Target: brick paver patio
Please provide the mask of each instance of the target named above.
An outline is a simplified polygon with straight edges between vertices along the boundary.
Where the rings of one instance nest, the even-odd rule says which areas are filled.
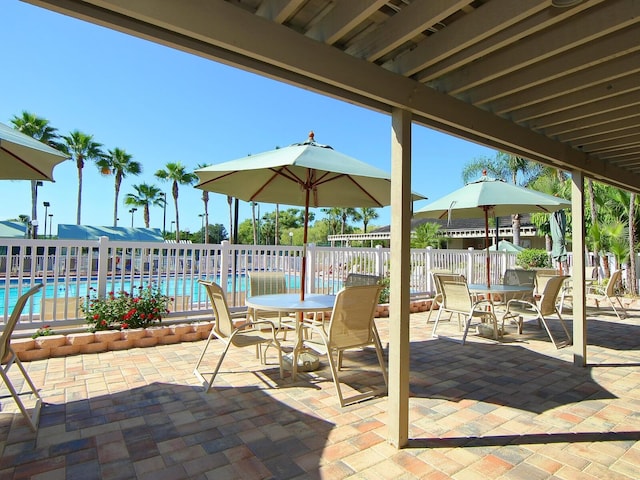
[[[630,311],[632,317],[621,322],[604,310],[589,319],[589,368],[573,367],[571,347],[557,351],[535,323],[525,324],[525,333],[519,337],[512,327],[500,343],[472,335],[466,346],[430,337],[431,327],[425,324],[426,314],[411,315],[411,355],[410,446],[398,451],[387,443],[387,398],[374,399],[340,410],[325,360],[320,371],[301,374],[296,382],[280,378],[272,355],[267,366],[261,366],[248,350],[231,351],[210,394],[204,394],[192,371],[204,341],[48,359],[26,364],[45,401],[38,434],[30,432],[10,397],[0,399],[0,478],[30,479],[313,479],[398,479],[636,479],[640,474],[640,312]],[[373,350],[346,354],[344,382],[355,389],[382,383]],[[377,323],[386,349],[389,319],[378,319]],[[457,329],[457,321],[442,323],[442,331]]]

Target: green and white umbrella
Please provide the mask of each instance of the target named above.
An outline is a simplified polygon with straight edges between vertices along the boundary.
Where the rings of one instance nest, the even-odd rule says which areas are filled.
[[[495,244],[491,245],[487,250],[494,251],[499,251],[511,253],[517,253],[525,250],[525,248],[514,244],[506,240],[500,240],[497,249]]]
[[[69,158],[67,155],[4,124],[0,123],[0,178],[11,180],[46,180],[53,181],[53,168],[59,163]]]
[[[489,229],[488,222],[489,214],[496,216],[508,216],[519,213],[534,213],[539,212],[548,213],[571,207],[570,201],[488,177],[486,173],[478,180],[467,184],[461,188],[423,207],[414,213],[415,218],[449,219],[454,218],[485,218],[485,235],[486,245],[489,245]],[[490,261],[489,254],[487,251],[487,285],[490,286]]]
[[[309,207],[383,207],[391,204],[391,176],[384,171],[336,151],[332,147],[315,142],[312,131],[307,141],[199,169],[195,171],[199,179],[196,188],[235,197],[245,201],[273,203],[298,206],[305,208],[303,244],[307,243]],[[303,283],[306,273],[306,259],[303,253],[301,273]],[[413,194],[414,201],[427,198],[418,194]],[[304,283],[301,289],[301,295],[304,299]]]

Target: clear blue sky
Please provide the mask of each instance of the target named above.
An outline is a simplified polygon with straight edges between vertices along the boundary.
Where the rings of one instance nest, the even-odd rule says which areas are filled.
[[[0,90],[0,122],[10,125],[10,119],[25,110],[47,119],[62,135],[76,129],[91,135],[107,149],[122,148],[143,164],[143,175],[124,179],[120,198],[133,191],[131,185],[144,182],[158,185],[170,195],[170,186],[155,179],[154,172],[169,162],[180,161],[191,170],[202,164],[218,163],[306,140],[309,130],[315,131],[317,141],[386,171],[390,171],[391,120],[388,116],[123,34],[14,0],[2,0],[0,42],[4,46]],[[496,156],[494,150],[414,125],[413,145],[412,189],[434,200],[462,186],[461,168],[475,158]],[[44,217],[43,201],[50,201],[55,233],[58,223],[76,224],[77,170],[74,162],[68,161],[54,168],[55,183],[46,182],[39,190],[39,220]],[[101,176],[94,164],[87,163],[83,172],[82,224],[110,225],[113,214],[114,178]],[[31,212],[29,181],[3,181],[0,221]],[[202,227],[198,214],[203,213],[202,191],[181,185],[179,197],[181,228],[194,231]],[[226,196],[210,194],[210,223],[221,223],[229,230]],[[152,227],[162,228],[162,208],[153,208],[150,214]],[[131,216],[121,202],[119,208],[120,226],[131,226]],[[381,210],[375,225],[389,224],[390,211],[388,207]],[[249,205],[241,201],[240,221],[251,216]],[[167,211],[167,230],[176,214],[170,202]],[[134,226],[143,226],[142,213],[137,211]],[[273,205],[261,204],[261,214],[274,209]],[[429,202],[416,203],[416,209]]]

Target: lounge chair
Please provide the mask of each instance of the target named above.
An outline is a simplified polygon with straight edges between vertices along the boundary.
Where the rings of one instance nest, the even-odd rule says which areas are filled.
[[[621,301],[618,293],[621,285],[621,270],[616,270],[611,275],[609,280],[605,286],[592,285],[586,295],[586,297],[595,301],[597,308],[600,308],[600,303],[604,301],[608,302],[619,320],[627,317],[627,313]],[[619,311],[615,304],[617,302],[619,309]]]
[[[32,431],[36,432],[38,427],[40,412],[42,404],[42,400],[36,388],[23,365],[11,346],[11,337],[16,325],[29,298],[42,288],[45,284],[37,284],[18,298],[18,300],[7,322],[0,338],[0,375],[6,386]],[[36,400],[31,416],[27,411],[18,393],[10,380],[8,373],[13,364],[16,364]]]

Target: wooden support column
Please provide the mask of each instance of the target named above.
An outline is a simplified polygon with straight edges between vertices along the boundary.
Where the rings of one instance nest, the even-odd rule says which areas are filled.
[[[572,173],[572,241],[573,263],[572,273],[573,293],[573,334],[574,366],[587,366],[587,334],[585,288],[585,231],[584,186],[584,177],[582,172],[575,170]]]
[[[388,401],[389,423],[388,428],[389,434],[388,441],[397,448],[405,447],[408,441],[409,383],[409,359],[410,347],[409,343],[410,301],[410,241],[412,209],[411,194],[411,113],[405,110],[394,109],[392,113],[391,167],[391,236],[390,284],[389,349],[389,388]]]

